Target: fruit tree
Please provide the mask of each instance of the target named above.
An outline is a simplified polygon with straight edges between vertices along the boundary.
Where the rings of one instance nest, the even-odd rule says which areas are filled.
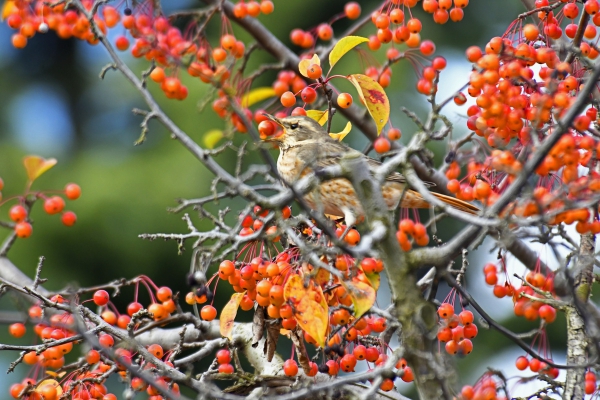
[[[42,257],[32,278],[9,258],[12,245],[37,234],[32,211],[38,208],[70,227],[87,216],[74,214],[84,181],[45,191],[35,184],[40,175],[51,174],[56,159],[30,155],[23,160],[27,178],[24,191],[0,199],[0,227],[7,234],[0,247],[0,289],[27,304],[27,315],[6,325],[12,338],[0,347],[13,358],[8,373],[24,364],[32,366],[26,377],[5,388],[3,396],[26,399],[133,399],[141,391],[154,400],[194,398],[237,399],[243,398],[294,399],[313,398],[406,399],[396,388],[401,384],[411,397],[426,399],[510,399],[515,389],[527,399],[600,397],[596,376],[600,369],[600,310],[593,300],[596,235],[600,233],[600,70],[599,49],[600,4],[598,0],[521,0],[521,8],[485,46],[465,46],[464,58],[470,63],[447,97],[438,90],[449,77],[444,48],[433,41],[429,32],[437,23],[448,32],[470,12],[469,0],[398,0],[346,2],[333,14],[318,13],[319,23],[305,27],[301,16],[277,14],[279,0],[203,0],[185,10],[168,11],[161,0],[4,0],[1,20],[13,30],[11,45],[22,50],[45,34],[104,48],[107,63],[99,78],[115,75],[146,104],[133,110],[141,128],[134,145],[142,145],[162,128],[198,161],[212,180],[210,196],[181,200],[171,211],[181,214],[185,224],[182,232],[142,234],[141,239],[174,241],[178,252],[190,255],[190,271],[170,271],[187,282],[187,293],[177,292],[146,275],[120,278],[93,286],[50,291]],[[464,361],[476,356],[480,331],[484,329],[521,348],[510,375],[496,364],[467,382]],[[201,109],[209,105],[221,121],[221,129],[204,129],[201,140],[180,128],[164,104],[196,101]],[[526,327],[505,325],[492,316],[489,305],[478,302],[466,275],[479,276],[495,299],[493,308],[508,308]],[[408,95],[426,100],[426,111],[398,103],[390,84],[409,71],[418,79]],[[270,18],[291,21],[288,37],[277,37],[268,27]],[[485,241],[493,248],[483,263],[467,257]],[[437,227],[447,219],[463,228],[450,238]],[[349,134],[369,139],[363,152],[348,147]],[[403,114],[413,124],[410,130],[393,125],[392,114]],[[220,205],[226,197],[244,200],[239,210]],[[119,303],[126,288],[135,291],[124,308]],[[35,333],[35,342],[16,341],[30,330]],[[553,355],[550,344],[556,333],[562,342]],[[448,106],[461,107],[458,120],[447,112]],[[255,62],[258,53],[268,54],[272,63]],[[134,58],[146,67],[141,73],[131,66]],[[498,24],[490,14],[476,16]],[[214,299],[225,296],[221,306]]]

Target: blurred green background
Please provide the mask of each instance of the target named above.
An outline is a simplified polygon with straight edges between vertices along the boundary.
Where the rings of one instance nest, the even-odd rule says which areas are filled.
[[[146,274],[159,285],[168,285],[175,291],[187,292],[185,277],[189,268],[191,242],[186,245],[187,251],[178,256],[176,242],[148,241],[137,238],[142,233],[176,233],[187,232],[181,214],[168,213],[166,208],[176,205],[175,198],[194,198],[208,195],[212,175],[177,142],[170,139],[163,128],[152,121],[147,141],[141,146],[132,145],[140,133],[141,117],[132,115],[131,108],[145,108],[140,96],[122,76],[110,70],[102,82],[97,75],[109,58],[103,49],[72,40],[60,40],[52,33],[36,35],[22,51],[10,46],[11,29],[0,23],[0,176],[5,181],[4,199],[17,195],[23,190],[26,178],[22,163],[23,155],[33,154],[58,158],[58,165],[35,182],[34,190],[60,190],[70,181],[82,186],[82,198],[66,205],[78,214],[77,224],[71,228],[63,227],[58,216],[47,216],[38,203],[32,213],[35,223],[33,236],[14,245],[9,254],[10,259],[26,273],[32,276],[40,254],[46,257],[44,272],[49,289],[59,289],[68,284],[79,286],[97,285],[116,278]],[[501,35],[523,8],[519,0],[473,1],[465,10],[463,22],[437,25],[417,7],[412,11],[424,21],[423,38],[435,41],[438,55],[446,56],[450,65],[442,74],[440,93],[447,96],[466,82],[471,67],[462,56],[469,45],[484,45],[490,37]],[[258,19],[287,44],[292,28],[310,29],[343,10],[344,0],[275,0],[275,13]],[[209,91],[206,85],[182,72],[181,77],[189,89],[189,98],[182,102],[166,99],[155,83],[148,85],[166,112],[194,139],[201,143],[205,132],[225,125],[208,107],[201,114],[197,108]],[[386,89],[392,105],[392,123],[402,129],[404,143],[415,127],[399,110],[402,105],[424,116],[427,102],[415,92],[416,74],[407,61],[393,67],[392,85]],[[509,344],[496,333],[482,330],[481,337],[476,340],[474,353],[461,363],[466,370],[482,373],[486,368],[481,362],[497,355],[499,346]],[[364,63],[352,53],[336,69],[337,73],[364,72]],[[450,107],[446,113],[457,126],[456,135],[465,134],[464,110]],[[198,1],[171,0],[162,4],[167,12],[202,6]],[[450,238],[461,227],[456,222],[448,221],[438,225],[442,239]],[[261,50],[255,52],[248,70],[273,59]],[[123,52],[123,58],[137,72],[144,70],[149,65]],[[209,26],[209,40],[216,45],[221,28],[216,17]],[[346,140],[360,150],[367,143],[355,129]],[[472,283],[483,282],[479,272],[483,261],[474,257]],[[276,74],[267,72],[258,79],[254,86],[270,85]],[[233,170],[233,151],[218,158],[227,169]],[[533,326],[514,319],[508,322],[513,330],[525,330]],[[242,200],[227,200],[220,203],[239,211],[244,205]],[[230,294],[223,286],[217,295],[216,305],[223,304]],[[373,11],[379,2],[360,1],[364,13]],[[343,19],[334,24],[335,33],[343,32],[350,22]],[[131,293],[126,290],[116,304],[123,305],[131,301]],[[7,220],[9,203],[0,206],[0,219]],[[246,164],[259,160],[252,144]],[[478,290],[482,303],[489,304],[489,291]],[[11,360],[12,354],[2,353],[0,369]],[[509,348],[506,358],[512,363],[519,353]],[[504,318],[510,316],[510,300],[504,300],[508,311],[496,316]],[[433,147],[440,161],[446,146]],[[209,227],[190,211],[199,228]],[[111,31],[112,38],[124,33],[119,26]],[[249,137],[237,134],[234,139],[237,145]],[[0,388],[3,382],[15,382],[18,377],[0,378]],[[381,63],[385,57],[385,49],[374,55]],[[335,130],[343,127],[342,117],[336,117]],[[369,35],[374,32],[370,25],[358,34]],[[234,24],[234,30],[239,38],[248,38]],[[0,340],[7,341],[5,329],[0,329]],[[4,308],[14,308],[13,303],[3,301]],[[27,373],[27,367],[19,367],[18,374]],[[351,91],[343,81],[339,87]],[[379,305],[386,306],[384,295]],[[18,342],[29,343],[30,337]]]

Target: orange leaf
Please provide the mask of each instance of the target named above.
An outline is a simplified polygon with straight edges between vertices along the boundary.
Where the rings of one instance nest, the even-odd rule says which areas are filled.
[[[389,118],[390,112],[390,107],[389,100],[384,90],[378,82],[366,75],[360,74],[353,74],[348,76],[349,81],[355,86],[358,92],[359,96],[366,106],[377,127],[377,131],[379,135]]]
[[[303,285],[303,278],[298,275],[293,275],[288,280],[284,289],[284,298],[291,303],[295,312],[294,316],[300,327],[307,333],[316,340],[321,347],[325,347],[325,342],[328,325],[328,307],[321,289],[311,281],[306,289]]]
[[[220,332],[222,336],[232,340],[232,332],[236,315],[241,301],[245,293],[246,292],[240,293],[234,293],[229,301],[222,310],[220,318]]]
[[[361,281],[353,280],[355,281],[349,282],[340,281],[345,288],[353,303],[354,307],[354,312],[355,318],[359,318],[372,307],[376,299],[376,293],[373,287],[368,283]]]
[[[25,166],[26,171],[30,182],[32,182],[55,165],[57,164],[57,160],[53,158],[47,159],[37,156],[26,156],[23,161]]]
[[[315,53],[311,59],[304,59],[299,62],[298,67],[300,74],[308,78],[308,73],[307,71],[310,66],[310,65],[315,64],[320,65],[320,60],[317,54]]]
[[[323,268],[316,267],[319,269],[315,275],[315,282],[319,285],[321,285],[326,283],[330,281],[331,276],[330,272]]]

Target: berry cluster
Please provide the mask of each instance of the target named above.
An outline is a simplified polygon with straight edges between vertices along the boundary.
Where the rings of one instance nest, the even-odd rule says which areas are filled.
[[[411,250],[413,242],[420,246],[426,246],[429,242],[429,237],[427,233],[426,227],[420,223],[416,223],[409,219],[402,219],[399,223],[399,229],[396,233],[397,239],[403,251],[407,251]],[[412,236],[413,241],[412,243],[408,236]]]
[[[483,50],[477,47],[467,49],[466,56],[476,67],[470,77],[467,92],[477,103],[469,107],[467,125],[476,135],[486,139],[492,150],[489,156],[469,160],[467,175],[459,181],[460,167],[452,161],[446,173],[449,180],[447,188],[459,198],[465,200],[477,200],[491,205],[520,172],[532,146],[552,134],[557,122],[570,108],[579,92],[584,72],[582,65],[561,62],[549,43],[563,35],[555,12],[542,8],[549,6],[548,0],[538,0],[536,5],[540,19],[539,25],[523,24],[521,20],[516,21],[502,37],[491,38]],[[599,150],[600,142],[589,132],[598,117],[597,107],[589,107],[585,113],[577,116],[568,132],[562,136],[535,171],[539,178],[537,187],[530,198],[524,198],[510,205],[511,212],[518,216],[547,215],[546,220],[550,225],[577,223],[578,233],[600,232],[600,222],[586,209],[567,210],[563,193],[568,193],[568,199],[572,202],[597,194],[600,175],[592,169],[586,176],[581,174],[578,167],[589,167],[594,160],[593,154]],[[583,7],[592,17],[591,22],[584,26],[584,39],[595,37],[596,25],[600,20],[596,11],[597,0],[588,0]],[[565,1],[558,18],[576,18],[580,11],[578,3]],[[599,53],[584,40],[580,46],[583,59],[594,60]],[[566,37],[572,38],[577,25],[571,24],[565,28]],[[466,96],[461,93],[455,99],[456,104],[465,104]],[[535,130],[537,137],[531,138]]]
[[[461,389],[460,398],[462,400],[473,400],[477,399],[496,400],[506,400],[506,390],[501,381],[490,372],[487,372],[480,378],[474,386],[466,385]],[[499,394],[498,391],[503,391],[504,395]]]
[[[34,156],[29,156],[25,158],[25,165],[30,178],[28,182],[26,191],[18,196],[13,196],[2,200],[2,191],[4,187],[4,182],[0,177],[0,207],[16,201],[19,204],[14,204],[8,211],[8,215],[12,223],[8,225],[12,227],[17,238],[29,238],[33,232],[33,228],[29,214],[32,206],[39,198],[44,201],[43,207],[45,212],[50,215],[61,214],[61,220],[63,224],[68,227],[73,226],[77,219],[75,212],[64,210],[66,205],[65,200],[60,195],[52,194],[58,191],[31,191],[30,186],[36,178],[54,165],[55,160],[43,160],[42,158]],[[69,200],[75,200],[79,198],[81,194],[81,188],[76,183],[70,183],[65,186],[64,191],[59,191]],[[34,162],[36,166],[31,166],[30,161]],[[42,164],[48,162],[46,166]]]
[[[440,342],[445,343],[445,350],[452,355],[460,354],[467,355],[473,350],[473,342],[470,340],[477,336],[478,329],[474,322],[474,316],[472,312],[468,310],[463,310],[457,315],[454,311],[454,306],[447,302],[443,302],[438,309],[438,315],[440,319],[440,326],[438,329],[437,337]]]
[[[530,285],[523,285],[519,287],[513,286],[509,281],[504,262],[502,262],[502,272],[506,277],[506,282],[502,285],[498,283],[498,268],[495,264],[489,263],[484,266],[483,271],[486,283],[494,287],[493,292],[496,297],[501,298],[508,296],[512,296],[514,303],[514,312],[516,316],[520,316],[532,321],[540,318],[547,323],[552,323],[556,318],[556,309],[550,305],[544,302],[546,293],[554,295],[554,277],[552,273],[546,276],[539,271],[539,263],[536,271],[528,272],[525,280]]]
[[[45,33],[52,29],[62,39],[76,38],[94,45],[99,42],[91,27],[90,21],[83,15],[74,9],[65,7],[65,3],[59,2],[55,5],[49,6],[46,2],[39,0],[15,0],[7,3],[4,12],[8,26],[19,31],[12,36],[12,45],[16,48],[24,48],[27,44],[28,40],[34,37],[37,32]],[[114,8],[106,5],[103,19],[99,15],[94,16],[94,22],[102,32],[106,33],[107,28],[116,26],[120,17]],[[95,3],[91,0],[85,0],[81,2],[89,11]]]
[[[107,392],[104,382],[113,363],[103,358],[98,350],[92,349],[87,352],[86,361],[89,366],[84,373],[72,372],[61,379],[60,383],[55,380],[45,380],[36,384],[44,369],[61,369],[65,364],[65,356],[74,349],[76,332],[74,317],[69,311],[62,311],[51,315],[49,319],[45,319],[43,308],[36,304],[29,308],[29,318],[35,323],[33,331],[46,345],[46,349],[38,353],[32,351],[24,354],[22,362],[36,367],[24,381],[11,385],[10,392],[13,398],[48,400],[58,399],[63,393],[69,394],[73,399],[89,399],[116,400],[116,395]],[[126,313],[120,314],[110,299],[110,295],[103,289],[96,290],[91,299],[84,302],[91,301],[100,308],[99,314],[105,322],[124,330],[130,328],[135,331],[143,320],[151,317],[156,321],[164,319],[177,309],[169,287],[157,287],[148,277],[142,276],[131,281],[135,288],[136,295],[134,301],[128,305]],[[169,388],[174,394],[179,392],[177,383],[170,383],[167,378],[158,376],[154,385],[148,386],[141,378],[129,377],[124,366],[117,364],[117,370],[122,379],[130,379],[130,386],[135,391],[146,391],[150,399],[159,400],[157,387]],[[100,331],[96,336],[101,348],[111,348],[119,343],[119,339],[108,333]],[[164,358],[167,365],[173,366],[167,359],[169,354],[164,352],[159,344],[152,344],[146,347],[150,354],[160,360]],[[146,309],[137,300],[138,288],[140,284],[147,288],[152,302]],[[123,346],[115,351],[122,362],[134,363],[134,353]],[[15,323],[9,326],[9,333],[16,338],[23,337],[27,331],[24,323]],[[55,304],[67,306],[71,303],[78,303],[78,298],[68,300],[60,295],[55,295],[49,299]],[[144,369],[152,369],[151,363],[146,363]],[[53,345],[53,341],[61,341],[62,344]],[[47,375],[54,376],[50,371]],[[133,328],[128,326],[133,323]]]
[[[207,283],[186,295],[186,302],[191,305],[212,302],[212,292],[210,287],[215,280],[226,280],[241,297],[238,307],[245,311],[262,308],[271,324],[277,324],[284,330],[300,333],[306,343],[323,346],[324,351],[322,364],[311,361],[303,366],[306,376],[313,376],[320,372],[335,376],[341,371],[348,373],[353,372],[359,360],[381,366],[387,359],[387,350],[372,334],[382,333],[388,325],[384,317],[356,315],[357,299],[356,290],[363,289],[374,297],[379,280],[379,273],[383,271],[383,262],[373,258],[357,260],[347,255],[340,255],[331,259],[322,256],[321,261],[340,273],[335,275],[322,268],[317,268],[301,260],[299,249],[293,246],[283,250],[275,246],[279,238],[272,232],[269,239],[258,239],[249,243],[238,255],[235,261],[225,260],[220,263],[218,270]],[[251,234],[266,229],[263,221],[270,211],[255,207],[253,214],[240,216],[241,235]],[[220,350],[217,356],[220,373],[232,373],[234,368],[229,365],[229,350]],[[284,362],[283,371],[288,377],[296,376],[300,368],[293,354]],[[398,376],[408,382],[413,380],[413,372],[402,359],[398,364]],[[200,314],[203,319],[210,321],[217,317],[217,311],[211,303],[202,307]],[[360,243],[360,234],[354,229],[350,229],[344,237],[344,241],[351,246]],[[316,320],[322,320],[327,326],[324,337],[314,336],[318,333],[312,326]],[[307,289],[291,288],[294,282],[304,282],[300,277],[310,277]],[[394,379],[385,379],[381,386],[381,390],[392,390]],[[314,236],[312,229],[305,227],[298,231],[307,238]],[[303,300],[289,294],[294,290],[304,291]],[[346,229],[344,225],[339,225],[335,234],[341,236]],[[282,215],[288,219],[291,214],[290,208],[285,208]],[[309,298],[313,303],[306,308],[305,298]],[[321,316],[317,310],[326,310],[327,314]]]

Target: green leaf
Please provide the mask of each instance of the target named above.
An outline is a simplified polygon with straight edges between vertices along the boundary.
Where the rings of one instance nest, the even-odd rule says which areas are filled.
[[[220,332],[222,336],[232,340],[232,332],[236,315],[240,304],[245,292],[241,293],[234,293],[228,303],[224,307],[221,313],[219,323],[220,321]]]
[[[363,37],[357,36],[347,36],[338,41],[332,50],[329,55],[329,59],[330,69],[339,61],[339,59],[352,49],[361,43],[368,42],[368,39]]]
[[[203,139],[204,146],[209,149],[213,149],[217,144],[224,136],[222,130],[217,129],[213,129],[205,133]]]
[[[317,54],[315,53],[311,59],[304,59],[299,62],[298,67],[300,74],[308,78],[308,76],[307,71],[310,66],[310,65],[314,64],[321,65],[320,60]]]
[[[336,140],[341,142],[348,134],[350,131],[352,127],[352,126],[351,122],[347,122],[346,126],[345,127],[341,132],[337,133],[329,133],[330,137],[331,137]]]
[[[328,110],[323,111],[317,110],[308,110],[307,112],[307,116],[313,119],[323,126],[328,119]]]
[[[257,103],[272,97],[276,96],[275,90],[271,87],[260,87],[251,90],[246,94],[242,97],[241,104],[242,107],[247,108]]]
[[[379,134],[389,119],[390,111],[390,107],[389,100],[384,90],[378,82],[366,75],[360,74],[353,74],[348,76],[349,81],[355,86],[361,99],[366,106],[377,127],[377,133]]]
[[[32,182],[55,165],[56,165],[57,161],[55,158],[45,159],[39,156],[26,156],[23,161],[30,182]]]

